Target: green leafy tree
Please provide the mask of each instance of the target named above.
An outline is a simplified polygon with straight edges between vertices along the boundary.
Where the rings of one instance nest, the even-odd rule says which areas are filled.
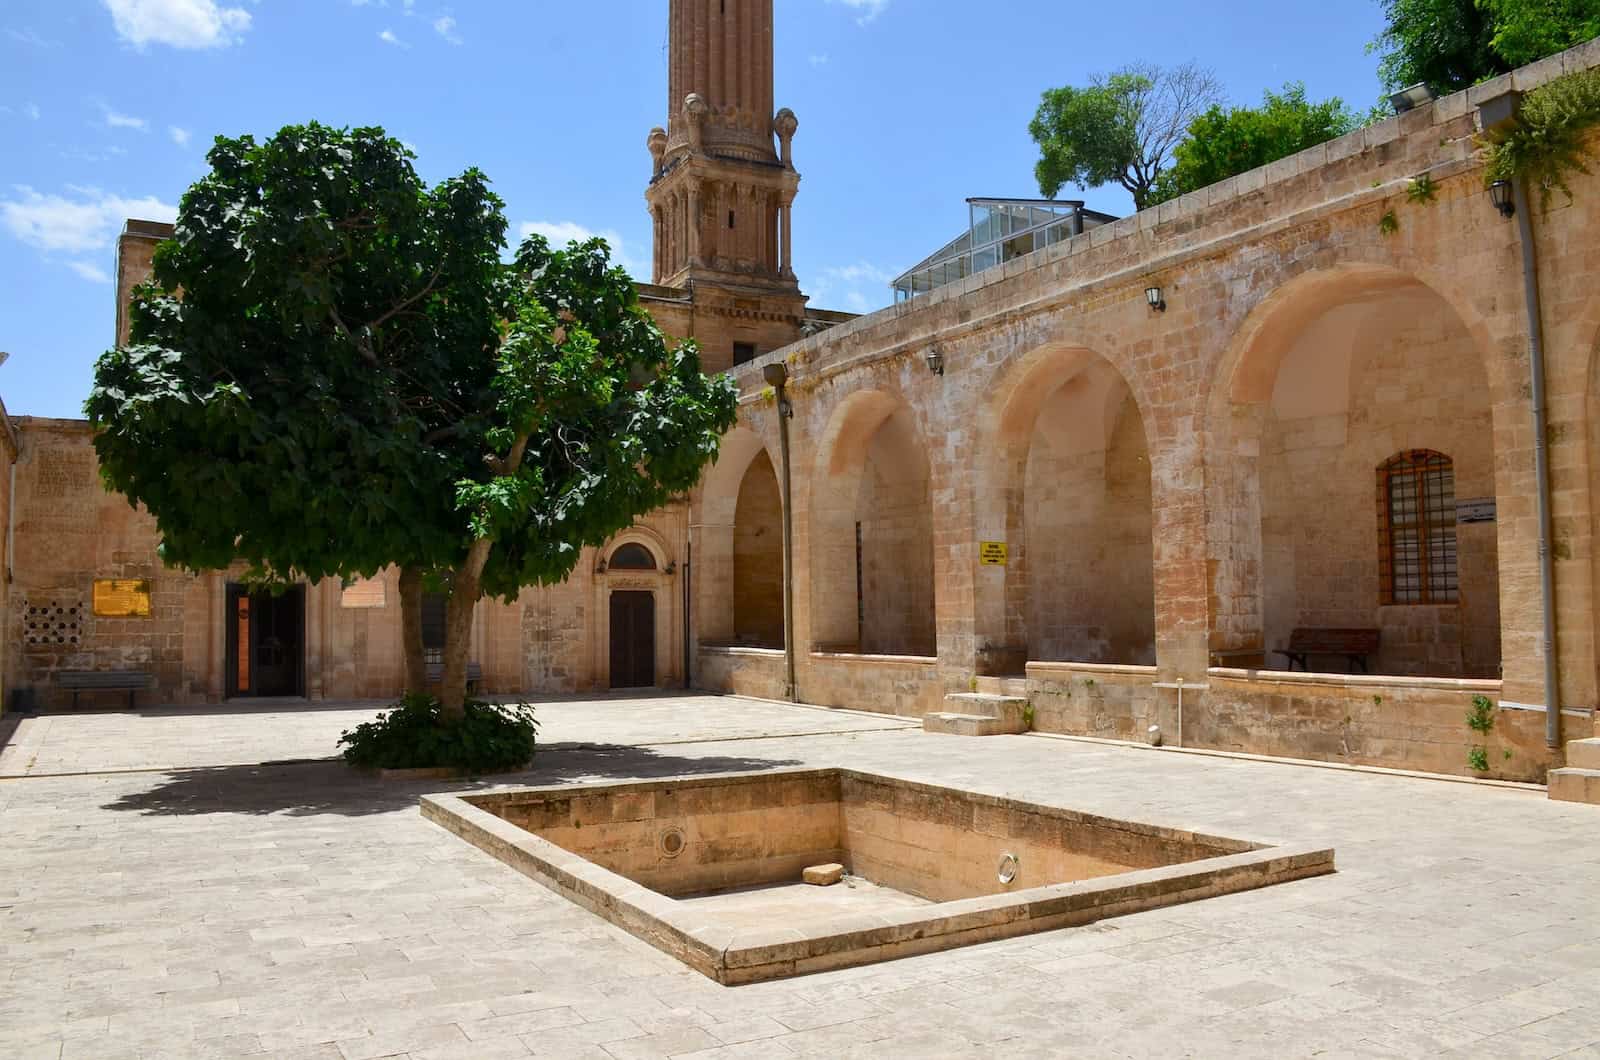
[[[1116,183],[1131,193],[1137,210],[1149,205],[1151,192],[1191,120],[1221,99],[1220,83],[1212,73],[1191,63],[1167,69],[1150,64],[1135,64],[1094,80],[1090,86],[1046,89],[1028,131],[1041,150],[1035,173],[1042,195],[1053,199],[1065,184],[1075,184],[1081,189]]]
[[[440,584],[449,591],[441,700],[447,717],[462,717],[473,606],[484,594],[509,600],[525,585],[554,583],[569,575],[581,553],[692,486],[735,417],[736,395],[729,381],[704,376],[692,343],[671,350],[638,301],[634,286],[598,239],[554,251],[542,237],[530,237],[507,263],[503,206],[476,169],[428,188],[415,174],[410,152],[379,129],[338,130],[315,124],[286,128],[268,140],[219,138],[208,156],[211,171],[184,194],[173,239],[156,249],[152,281],[133,296],[130,344],[101,355],[87,406],[105,483],[154,514],[166,563],[197,571],[245,563],[266,584],[372,574],[389,565],[399,566],[408,686],[425,685],[420,616],[425,584]]]
[[[1491,15],[1494,33],[1491,46],[1512,68],[1527,64],[1600,36],[1600,3],[1595,0],[1478,0],[1479,6]]]
[[[1390,92],[1423,82],[1439,93],[1459,90],[1600,35],[1600,6],[1593,0],[1383,0],[1386,29],[1368,47],[1380,54],[1379,77]]]
[[[1186,138],[1175,148],[1173,165],[1159,176],[1151,201],[1161,202],[1226,179],[1342,135],[1358,127],[1361,121],[1337,96],[1318,103],[1309,102],[1303,82],[1286,84],[1281,93],[1265,92],[1261,107],[1212,107],[1192,122]]]

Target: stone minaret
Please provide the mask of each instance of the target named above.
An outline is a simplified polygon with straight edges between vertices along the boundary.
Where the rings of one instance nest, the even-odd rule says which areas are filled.
[[[654,282],[665,286],[713,285],[774,293],[799,293],[789,254],[790,210],[800,180],[791,162],[791,141],[799,123],[787,108],[773,113],[773,0],[670,0],[669,123],[651,130],[648,143],[653,160],[652,180],[646,196],[654,223]]]

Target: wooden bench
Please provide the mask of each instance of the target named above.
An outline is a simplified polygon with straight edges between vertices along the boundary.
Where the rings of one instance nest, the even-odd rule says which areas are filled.
[[[482,682],[482,668],[480,663],[474,662],[468,662],[466,670],[468,691],[475,691]],[[432,685],[437,685],[442,682],[444,671],[444,663],[426,663],[426,670],[427,681]]]
[[[61,671],[56,676],[60,687],[72,690],[72,707],[77,708],[79,696],[82,691],[126,691],[128,695],[128,705],[131,710],[135,704],[135,696],[138,691],[149,689],[155,676],[149,672],[135,671]]]
[[[1324,629],[1312,628],[1294,628],[1287,649],[1275,649],[1273,653],[1284,655],[1289,659],[1291,672],[1297,662],[1302,670],[1309,670],[1308,657],[1314,655],[1344,656],[1354,673],[1357,666],[1363,674],[1368,672],[1367,659],[1379,650],[1379,629],[1347,628]]]

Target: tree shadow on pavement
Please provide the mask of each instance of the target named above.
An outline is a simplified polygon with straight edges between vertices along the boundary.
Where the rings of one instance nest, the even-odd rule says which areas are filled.
[[[681,756],[642,746],[570,743],[542,746],[529,770],[474,779],[383,779],[351,768],[338,759],[235,765],[170,771],[149,789],[125,794],[102,808],[145,815],[178,816],[225,814],[312,816],[322,815],[363,816],[393,812],[417,806],[420,794],[471,792],[507,786],[541,786],[612,780],[651,779],[733,772],[765,771],[804,764],[799,760],[720,755]]]

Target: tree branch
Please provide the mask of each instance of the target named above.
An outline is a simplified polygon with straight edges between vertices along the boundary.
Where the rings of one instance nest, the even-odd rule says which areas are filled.
[[[430,277],[426,285],[415,294],[399,303],[381,316],[365,326],[369,329],[375,329],[401,313],[433,290],[443,267],[438,265]]]
[[[379,365],[379,359],[368,341],[363,337],[359,337],[352,332],[344,322],[336,306],[330,306],[329,311],[330,318],[338,331],[364,356],[367,361],[375,366]]]

